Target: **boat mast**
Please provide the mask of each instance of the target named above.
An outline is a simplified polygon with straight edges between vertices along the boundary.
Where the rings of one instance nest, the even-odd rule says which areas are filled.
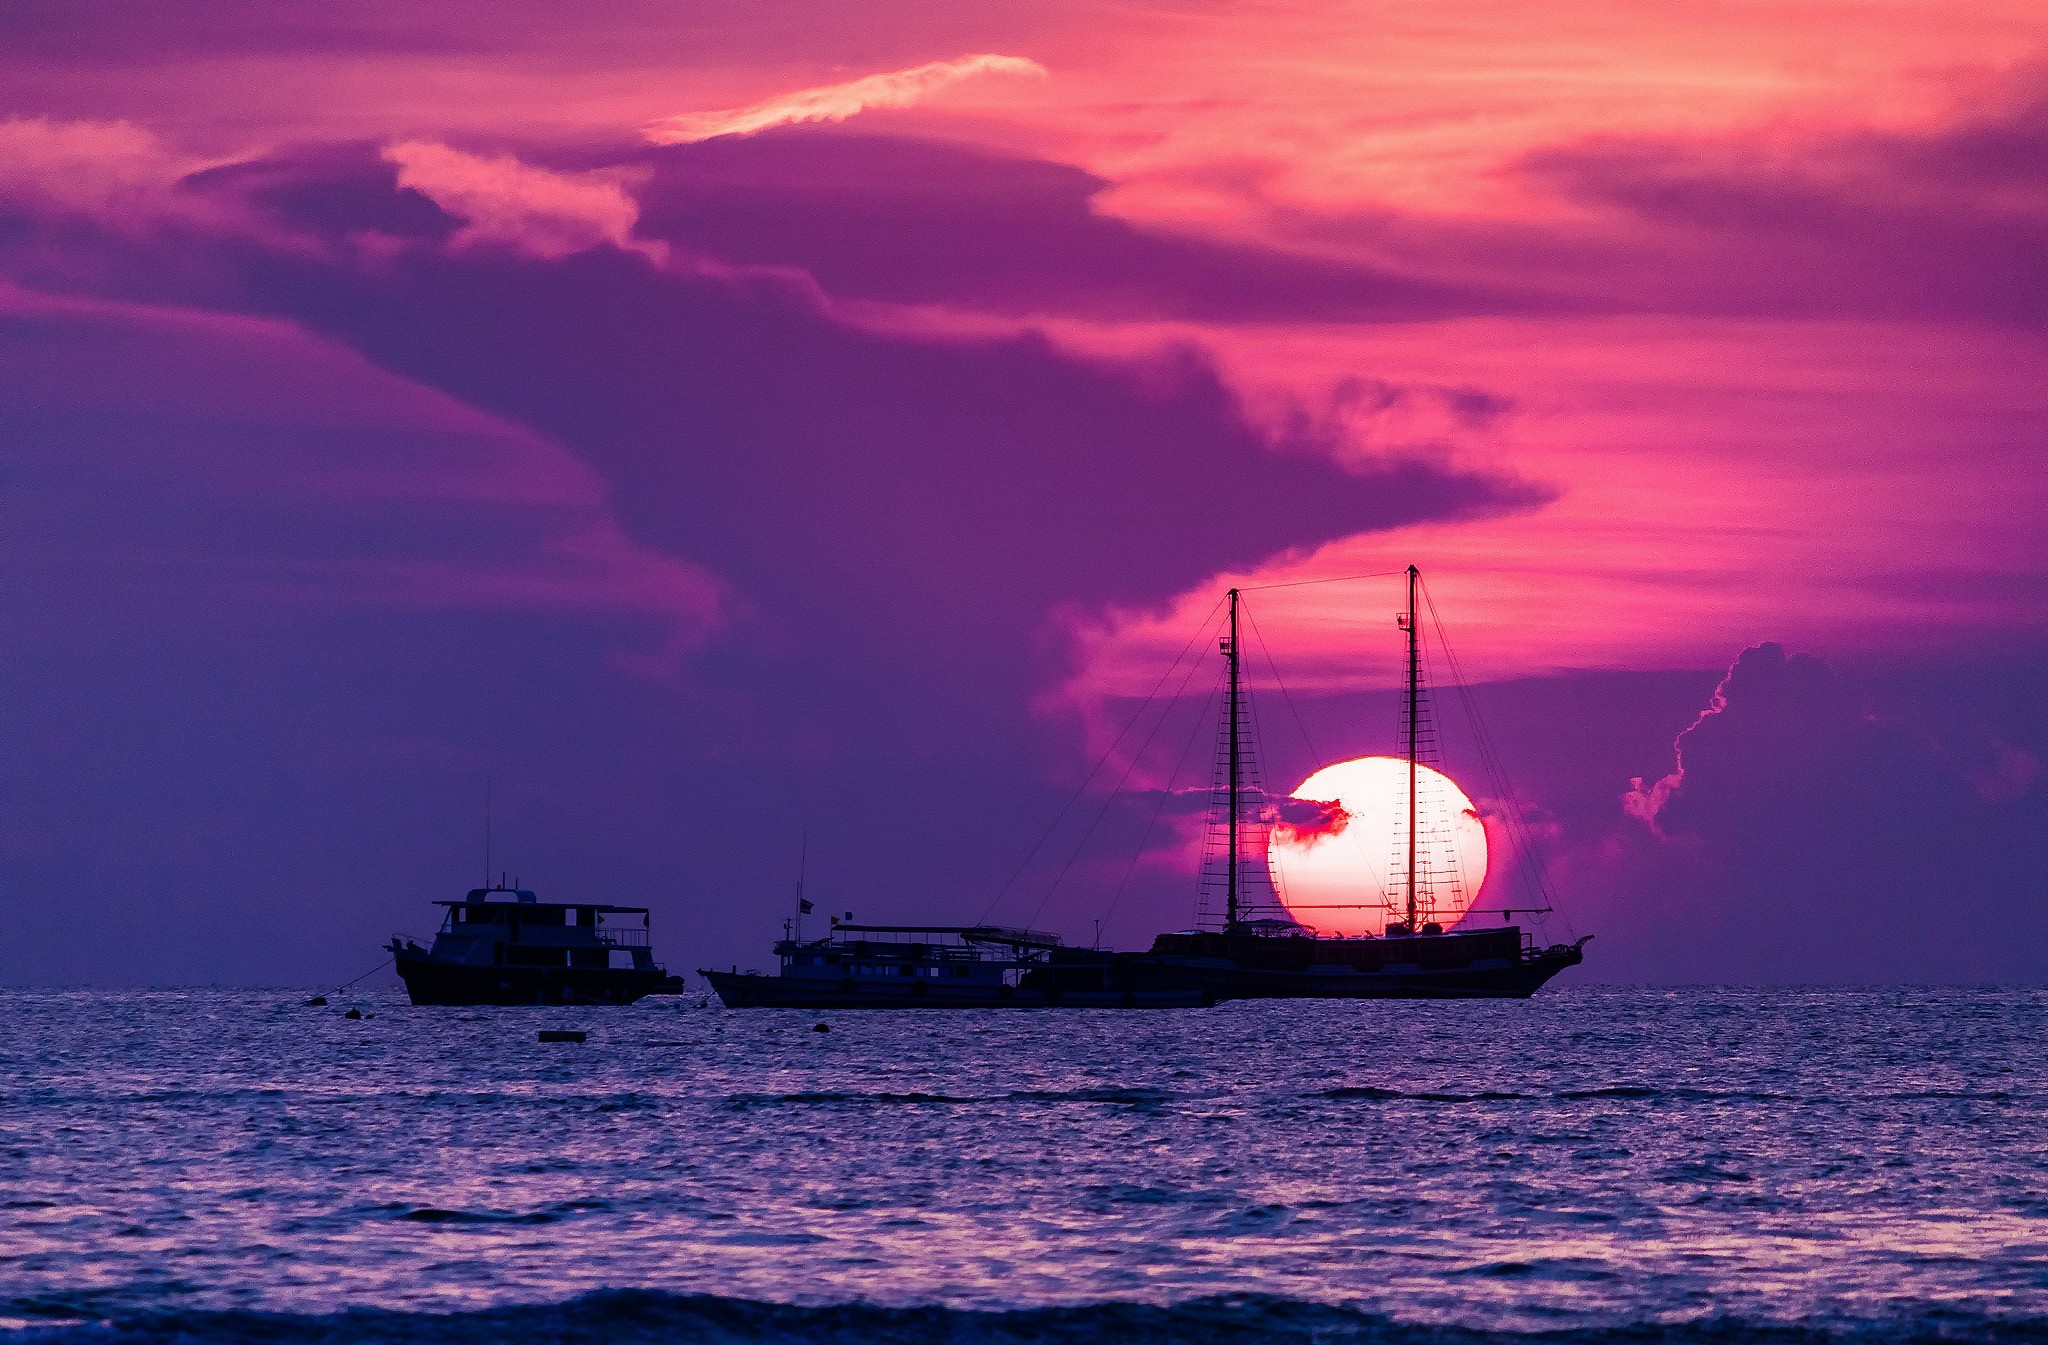
[[[1408,597],[1406,626],[1408,649],[1406,685],[1408,782],[1407,924],[1410,934],[1417,933],[1417,820],[1419,705],[1419,628],[1417,601],[1419,570],[1412,563],[1408,568]]]
[[[1229,608],[1229,633],[1222,648],[1228,663],[1228,816],[1227,831],[1228,861],[1226,895],[1226,931],[1238,924],[1239,886],[1239,822],[1241,779],[1241,706],[1238,631],[1239,589],[1231,588],[1228,592]]]

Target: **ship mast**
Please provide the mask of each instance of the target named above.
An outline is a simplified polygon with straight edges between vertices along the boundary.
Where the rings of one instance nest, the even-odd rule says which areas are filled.
[[[1417,609],[1418,568],[1412,564],[1407,569],[1408,587],[1407,615],[1404,624],[1407,636],[1406,696],[1407,700],[1408,815],[1407,828],[1407,926],[1411,934],[1418,932],[1417,873],[1417,820],[1419,705],[1420,688],[1419,667],[1419,625]]]
[[[1239,589],[1231,588],[1228,592],[1229,609],[1228,624],[1229,633],[1222,646],[1228,665],[1228,785],[1226,912],[1225,931],[1237,926],[1239,901],[1239,824],[1241,785],[1241,681],[1238,630]]]

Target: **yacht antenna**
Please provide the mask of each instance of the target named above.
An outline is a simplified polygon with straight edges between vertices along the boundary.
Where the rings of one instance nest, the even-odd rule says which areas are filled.
[[[803,830],[800,847],[799,873],[796,886],[797,904],[797,914],[795,918],[795,937],[800,942],[802,937],[801,928],[802,915],[811,909],[811,903],[804,898],[804,888],[807,863],[808,829]]]
[[[1232,587],[1228,592],[1228,634],[1222,646],[1228,665],[1228,797],[1226,909],[1226,932],[1238,924],[1239,892],[1239,822],[1241,779],[1241,707],[1239,629],[1238,623],[1240,591]]]

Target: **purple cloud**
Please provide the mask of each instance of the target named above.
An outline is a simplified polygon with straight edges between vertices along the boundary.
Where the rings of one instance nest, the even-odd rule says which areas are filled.
[[[726,140],[645,153],[654,175],[639,190],[642,235],[735,263],[784,266],[803,271],[834,297],[1015,312],[1233,321],[1396,321],[1497,311],[1531,311],[1538,303],[1508,287],[1492,291],[1367,266],[1159,232],[1127,223],[1097,209],[1093,199],[1110,184],[1076,167],[932,142],[841,133],[786,131],[741,141]]]
[[[1639,303],[1678,302],[1691,311],[1816,316],[1966,318],[2037,326],[2048,320],[2048,204],[2039,191],[2040,164],[2048,161],[2048,99],[1981,115],[1929,133],[1861,133],[1788,145],[1768,142],[1607,140],[1539,153],[1524,165],[1531,175],[1589,205],[1624,213],[1649,228],[1625,236],[1618,248],[1592,243],[1586,261],[1605,254],[1601,270],[1641,285]],[[1661,272],[1626,260],[1629,250],[1675,263]],[[1632,296],[1610,290],[1618,303]]]
[[[1743,652],[1705,710],[1676,740],[1677,769],[1651,784],[1637,778],[1623,805],[1655,841],[1619,865],[1638,907],[1617,906],[1629,941],[1654,939],[1663,946],[1632,950],[1669,974],[1690,964],[1701,978],[1904,980],[2006,979],[2034,974],[2048,913],[2033,898],[2048,858],[2048,801],[2029,781],[2011,743],[1983,743],[1995,763],[2005,747],[2005,788],[1987,791],[1969,760],[1922,729],[1869,710],[1870,695],[1818,659],[1767,643]]]

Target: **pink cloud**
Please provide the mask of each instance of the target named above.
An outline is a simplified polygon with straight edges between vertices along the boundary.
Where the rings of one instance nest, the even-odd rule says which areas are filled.
[[[637,177],[630,169],[605,169],[569,174],[535,167],[508,155],[488,156],[469,154],[432,141],[414,140],[387,146],[382,155],[399,169],[398,185],[415,190],[466,223],[451,242],[454,247],[503,246],[543,259],[555,259],[604,245],[642,253],[659,262],[666,256],[666,246],[633,238],[639,208],[626,189]]]
[[[644,127],[644,138],[657,145],[687,144],[723,136],[748,135],[777,126],[802,123],[843,121],[869,109],[909,107],[961,81],[992,75],[1043,78],[1046,69],[1027,58],[995,54],[976,54],[776,96],[747,106],[719,111],[676,114]]]
[[[215,213],[208,201],[178,192],[180,180],[214,162],[171,149],[148,129],[125,121],[72,121],[19,117],[0,119],[0,198],[27,205],[43,214],[86,217],[118,228],[135,229],[171,221],[209,218]]]
[[[1836,656],[1995,646],[2016,631],[2048,629],[2048,546],[2036,522],[2048,514],[2048,480],[2029,468],[2048,401],[2048,354],[2023,332],[1899,323],[1503,318],[1339,328],[1042,323],[1058,340],[1105,353],[1200,342],[1261,418],[1284,425],[1292,407],[1321,405],[1361,368],[1394,387],[1482,389],[1503,408],[1480,425],[1442,424],[1444,461],[1476,469],[1510,468],[1559,491],[1544,507],[1359,535],[1255,568],[1216,575],[1163,608],[1081,614],[1067,627],[1078,668],[1070,695],[1140,697],[1227,584],[1250,586],[1422,566],[1467,672],[1482,681],[1589,668],[1710,668],[1763,634]],[[1400,604],[1393,581],[1255,591],[1250,600],[1297,691],[1393,686],[1400,674],[1389,616]]]

